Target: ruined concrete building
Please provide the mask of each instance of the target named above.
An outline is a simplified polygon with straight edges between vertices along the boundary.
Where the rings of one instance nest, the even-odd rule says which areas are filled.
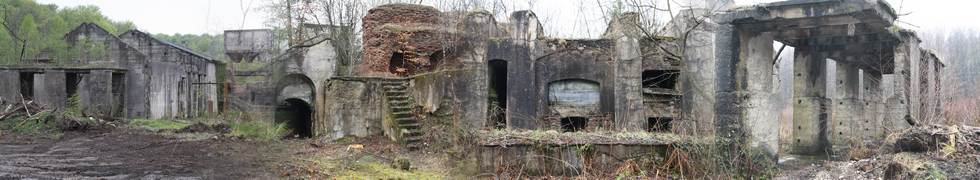
[[[474,132],[496,129],[525,130],[555,130],[561,132],[663,132],[689,136],[726,138],[775,157],[779,154],[829,154],[838,158],[854,145],[879,143],[889,132],[929,121],[940,113],[939,76],[944,64],[932,53],[919,47],[919,40],[913,32],[895,26],[896,14],[886,2],[859,0],[791,0],[748,7],[716,6],[686,10],[665,28],[666,36],[650,36],[637,26],[640,17],[633,13],[625,13],[614,19],[601,39],[559,39],[546,37],[535,13],[528,11],[514,12],[504,24],[485,12],[442,12],[427,6],[397,4],[375,7],[363,19],[363,58],[350,75],[337,73],[339,57],[329,38],[314,38],[290,50],[278,88],[277,103],[285,114],[277,119],[308,126],[311,135],[336,139],[349,136],[387,135],[413,149],[423,145],[427,126],[443,123]],[[778,52],[773,48],[774,41],[796,48],[793,80],[793,122],[780,125],[773,66]],[[792,127],[792,134],[779,134],[782,126]],[[483,144],[504,152],[509,147]],[[563,155],[565,162],[581,162]],[[531,155],[518,157],[531,161]]]
[[[148,34],[137,30],[132,30],[117,36],[92,23],[84,23],[64,36],[70,47],[70,51],[75,54],[68,64],[31,64],[0,67],[0,98],[8,102],[18,101],[22,98],[40,103],[49,108],[61,109],[67,107],[72,97],[77,97],[78,106],[87,114],[97,114],[105,116],[135,118],[190,118],[217,111],[219,106],[216,69],[221,63],[177,45],[154,38]]]

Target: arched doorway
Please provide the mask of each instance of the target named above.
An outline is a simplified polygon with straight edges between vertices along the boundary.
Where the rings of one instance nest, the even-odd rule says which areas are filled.
[[[305,138],[312,137],[313,133],[312,126],[312,116],[313,110],[309,103],[299,99],[293,98],[285,100],[279,104],[277,106],[275,114],[276,123],[279,124],[285,123],[291,131],[288,137],[292,137]]]
[[[277,106],[274,117],[277,124],[285,124],[291,132],[288,137],[308,138],[313,136],[314,132],[313,125],[313,119],[314,105],[310,102],[314,102],[314,84],[308,77],[302,74],[290,74],[281,79],[278,84]]]

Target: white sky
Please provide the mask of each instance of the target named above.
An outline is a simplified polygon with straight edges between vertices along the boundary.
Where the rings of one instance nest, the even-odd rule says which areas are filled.
[[[152,33],[166,33],[199,34],[204,33],[217,34],[227,29],[252,28],[264,28],[264,22],[267,15],[257,8],[266,4],[269,0],[36,0],[41,4],[56,4],[60,6],[97,5],[109,19],[132,21],[142,30]],[[530,9],[537,13],[549,35],[559,37],[583,38],[596,37],[605,29],[606,24],[599,9],[595,7],[595,0],[499,0],[513,5],[507,9]],[[912,13],[901,17],[900,21],[913,24],[919,28],[904,24],[899,25],[912,29],[955,28],[965,27],[980,28],[980,12],[975,8],[980,7],[980,1],[970,0],[888,0],[897,11],[901,8],[901,13]],[[776,0],[734,0],[741,6],[764,2],[771,2]],[[249,12],[242,25],[243,3]],[[647,0],[651,1],[660,1],[685,2],[685,0]],[[607,3],[613,0],[599,0]],[[534,5],[529,5],[528,1],[532,1]]]

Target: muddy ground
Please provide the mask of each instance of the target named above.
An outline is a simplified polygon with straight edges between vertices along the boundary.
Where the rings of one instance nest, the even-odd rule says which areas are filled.
[[[25,136],[0,135],[0,179],[124,179],[280,179],[277,164],[293,152],[291,146],[301,146],[303,140],[288,141],[271,143],[205,134],[198,134],[196,138],[192,138],[128,129],[118,129],[110,131],[90,132],[68,132],[57,139],[49,139]]]

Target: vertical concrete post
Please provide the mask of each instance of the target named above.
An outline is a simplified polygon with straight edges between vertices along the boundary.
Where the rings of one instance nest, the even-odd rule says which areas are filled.
[[[858,98],[860,94],[860,70],[852,64],[841,62],[836,62],[836,82],[832,82],[835,92],[831,97],[832,117],[829,126],[831,128],[829,138],[834,156],[845,154],[854,140],[858,140],[857,135],[866,133],[868,128],[858,121],[862,121],[863,107]]]
[[[911,62],[913,58],[918,58],[912,56],[912,48],[918,46],[913,46],[914,43],[907,39],[895,47],[894,54],[894,74],[891,85],[892,95],[886,99],[886,110],[883,125],[885,134],[910,127],[914,119],[910,104],[910,90],[913,88],[909,82],[911,78],[912,70],[912,66]]]
[[[683,75],[680,79],[683,92],[681,108],[681,121],[677,123],[675,127],[686,127],[694,131],[688,132],[677,132],[683,134],[712,136],[714,131],[712,127],[715,116],[715,73],[715,28],[719,25],[708,18],[696,22],[698,15],[702,15],[708,10],[702,9],[681,10],[672,22],[674,25],[669,33],[675,37],[687,37],[680,42],[684,50]]]
[[[66,78],[64,70],[48,70],[40,74],[35,74],[34,89],[34,98],[40,103],[51,109],[63,109],[67,104],[68,96],[66,86]]]
[[[741,105],[741,122],[748,136],[748,144],[750,148],[763,150],[774,158],[778,152],[779,125],[778,110],[775,106],[775,87],[772,80],[774,55],[773,44],[773,37],[772,33],[748,32],[740,32],[740,38],[739,61],[737,65],[736,83],[742,100]]]
[[[855,138],[861,138],[867,141],[875,142],[881,140],[884,136],[881,123],[883,116],[883,109],[884,104],[882,95],[884,91],[881,89],[882,77],[881,71],[862,71],[862,88],[863,86],[861,97],[864,103],[864,116],[861,121],[858,122],[862,124],[861,126],[869,129],[863,136]]]
[[[616,35],[612,35],[616,42],[616,61],[614,85],[615,103],[615,120],[617,128],[622,131],[641,131],[646,128],[648,122],[646,122],[641,89],[642,63],[639,41],[640,34],[635,24],[639,23],[639,16],[634,13],[627,13],[615,19],[612,25],[620,28],[621,32]]]
[[[826,94],[826,72],[827,66],[825,58],[820,53],[809,47],[798,47],[795,51],[793,106],[793,123],[795,126],[793,130],[791,151],[797,154],[817,154],[825,151],[827,140],[826,134],[827,126],[828,100]]]
[[[6,103],[10,103],[12,104],[21,101],[20,82],[20,73],[15,70],[0,70],[0,104]]]

